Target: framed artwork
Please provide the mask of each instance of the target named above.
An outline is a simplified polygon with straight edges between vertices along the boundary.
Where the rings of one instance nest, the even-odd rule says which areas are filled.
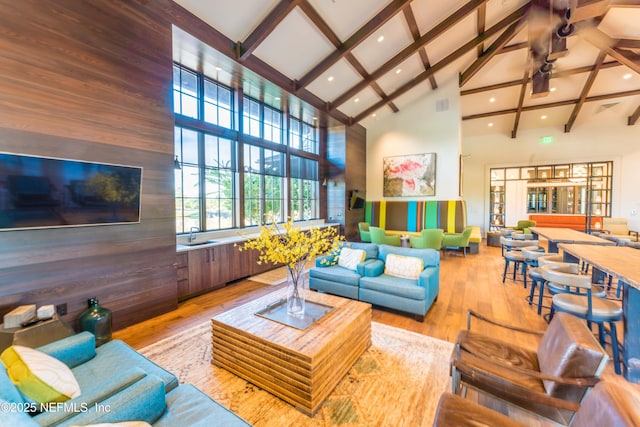
[[[387,157],[383,158],[383,196],[388,197],[415,196],[435,196],[436,174],[436,153],[428,153],[426,154],[420,154],[401,156]]]

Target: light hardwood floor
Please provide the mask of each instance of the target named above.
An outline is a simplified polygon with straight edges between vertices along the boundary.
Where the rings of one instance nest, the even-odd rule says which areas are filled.
[[[374,306],[372,320],[451,342],[455,341],[458,331],[466,327],[466,309],[472,309],[495,319],[527,328],[542,330],[546,329],[546,323],[542,317],[537,315],[536,306],[530,306],[526,300],[530,289],[524,289],[522,282],[515,282],[508,279],[502,284],[502,275],[504,264],[500,248],[488,247],[483,240],[479,254],[463,257],[461,253],[442,252],[439,297],[421,323],[410,315]],[[180,304],[177,310],[115,332],[114,338],[123,340],[135,348],[140,348],[206,321],[217,314],[273,291],[284,285],[274,286],[243,280],[207,294],[190,299]],[[548,424],[498,402],[470,393],[470,398],[478,400],[531,426],[544,426]],[[484,325],[474,323],[474,330],[490,332],[496,337],[516,344],[535,348],[535,342],[524,334],[499,332]],[[604,373],[608,376],[615,376],[610,368]]]
[[[427,314],[422,322],[417,321],[413,316],[374,306],[372,320],[451,342],[455,341],[456,334],[461,329],[466,327],[466,309],[473,309],[498,320],[512,322],[525,327],[544,330],[546,324],[542,318],[536,314],[534,306],[529,306],[525,299],[528,294],[521,282],[501,281],[504,264],[499,248],[488,247],[483,244],[478,255],[469,255],[465,258],[459,253],[447,252],[441,257],[440,290],[438,299]],[[121,339],[135,348],[140,348],[207,320],[219,313],[275,290],[279,287],[243,280],[220,289],[182,302],[177,310],[115,332],[114,338]],[[510,336],[504,336],[505,339],[521,339]]]

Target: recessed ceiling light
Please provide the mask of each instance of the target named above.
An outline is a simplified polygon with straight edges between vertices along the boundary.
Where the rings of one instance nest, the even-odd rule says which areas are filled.
[[[556,91],[556,87],[552,87],[548,90],[550,90],[550,92],[555,92]]]
[[[282,99],[279,97],[275,97],[276,102],[277,101],[280,101]]]
[[[382,42],[384,40],[384,36],[382,35],[378,37],[377,40],[378,42]]]
[[[359,98],[355,98],[357,99],[354,99],[354,103],[355,103],[359,102]]]
[[[628,73],[624,75],[623,78],[624,79],[629,79],[633,76],[632,75],[631,73]]]
[[[374,113],[373,112],[372,117],[376,117],[376,113]]]
[[[543,120],[547,119],[547,115],[542,115],[540,118]]]
[[[491,101],[491,103],[495,102],[495,97],[491,97],[489,100],[490,103]]]
[[[488,127],[493,127],[494,125],[494,123],[490,122],[489,124],[488,122]]]
[[[329,76],[328,79],[329,83],[330,82],[334,80],[334,76]]]
[[[222,68],[218,66],[216,67],[215,68],[216,71],[221,71],[222,69]]]
[[[402,72],[402,68],[401,70],[400,68],[395,71],[396,74],[400,74]]]

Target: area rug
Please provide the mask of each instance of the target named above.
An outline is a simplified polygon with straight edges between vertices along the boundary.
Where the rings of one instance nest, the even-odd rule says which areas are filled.
[[[291,426],[402,426],[411,427],[432,425],[438,399],[442,392],[450,390],[449,360],[453,344],[372,321],[372,344],[356,362],[313,418],[303,414],[287,403],[240,378],[211,364],[211,340],[210,323],[208,322],[144,348],[140,352],[161,366],[177,375],[181,383],[191,383],[256,427]]]

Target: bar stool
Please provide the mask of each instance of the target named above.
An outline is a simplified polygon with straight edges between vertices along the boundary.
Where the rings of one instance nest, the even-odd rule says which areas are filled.
[[[545,253],[543,248],[536,246],[529,246],[521,248],[521,252],[527,265],[527,273],[524,278],[525,282],[524,288],[527,287],[526,280],[527,274],[531,280],[531,288],[528,300],[529,305],[532,305],[532,303],[535,291],[538,285],[541,289],[544,284],[544,280],[540,269],[538,260],[542,257],[549,257],[549,254]],[[538,309],[538,314],[540,314],[541,308],[539,304]]]
[[[549,264],[542,267],[543,276],[547,281],[547,287],[550,283],[557,284],[561,288],[575,288],[575,291],[555,293],[552,299],[552,311],[565,312],[586,320],[589,326],[594,322],[598,327],[598,337],[601,345],[606,348],[606,335],[610,336],[615,372],[621,374],[621,365],[617,335],[616,322],[623,320],[623,310],[619,303],[604,298],[605,290],[592,284],[590,276],[577,274],[580,267],[576,264]],[[606,322],[609,326],[609,332],[605,327]]]
[[[538,248],[538,240],[515,240],[509,237],[501,236],[502,254],[505,260],[505,266],[504,268],[502,282],[505,282],[507,273],[512,262],[513,264],[513,273],[512,280],[516,280],[518,268],[520,268],[523,276],[524,287],[526,288],[527,285],[526,280],[526,273],[527,265],[524,257],[521,252],[522,248],[527,247],[533,250],[533,248]]]

